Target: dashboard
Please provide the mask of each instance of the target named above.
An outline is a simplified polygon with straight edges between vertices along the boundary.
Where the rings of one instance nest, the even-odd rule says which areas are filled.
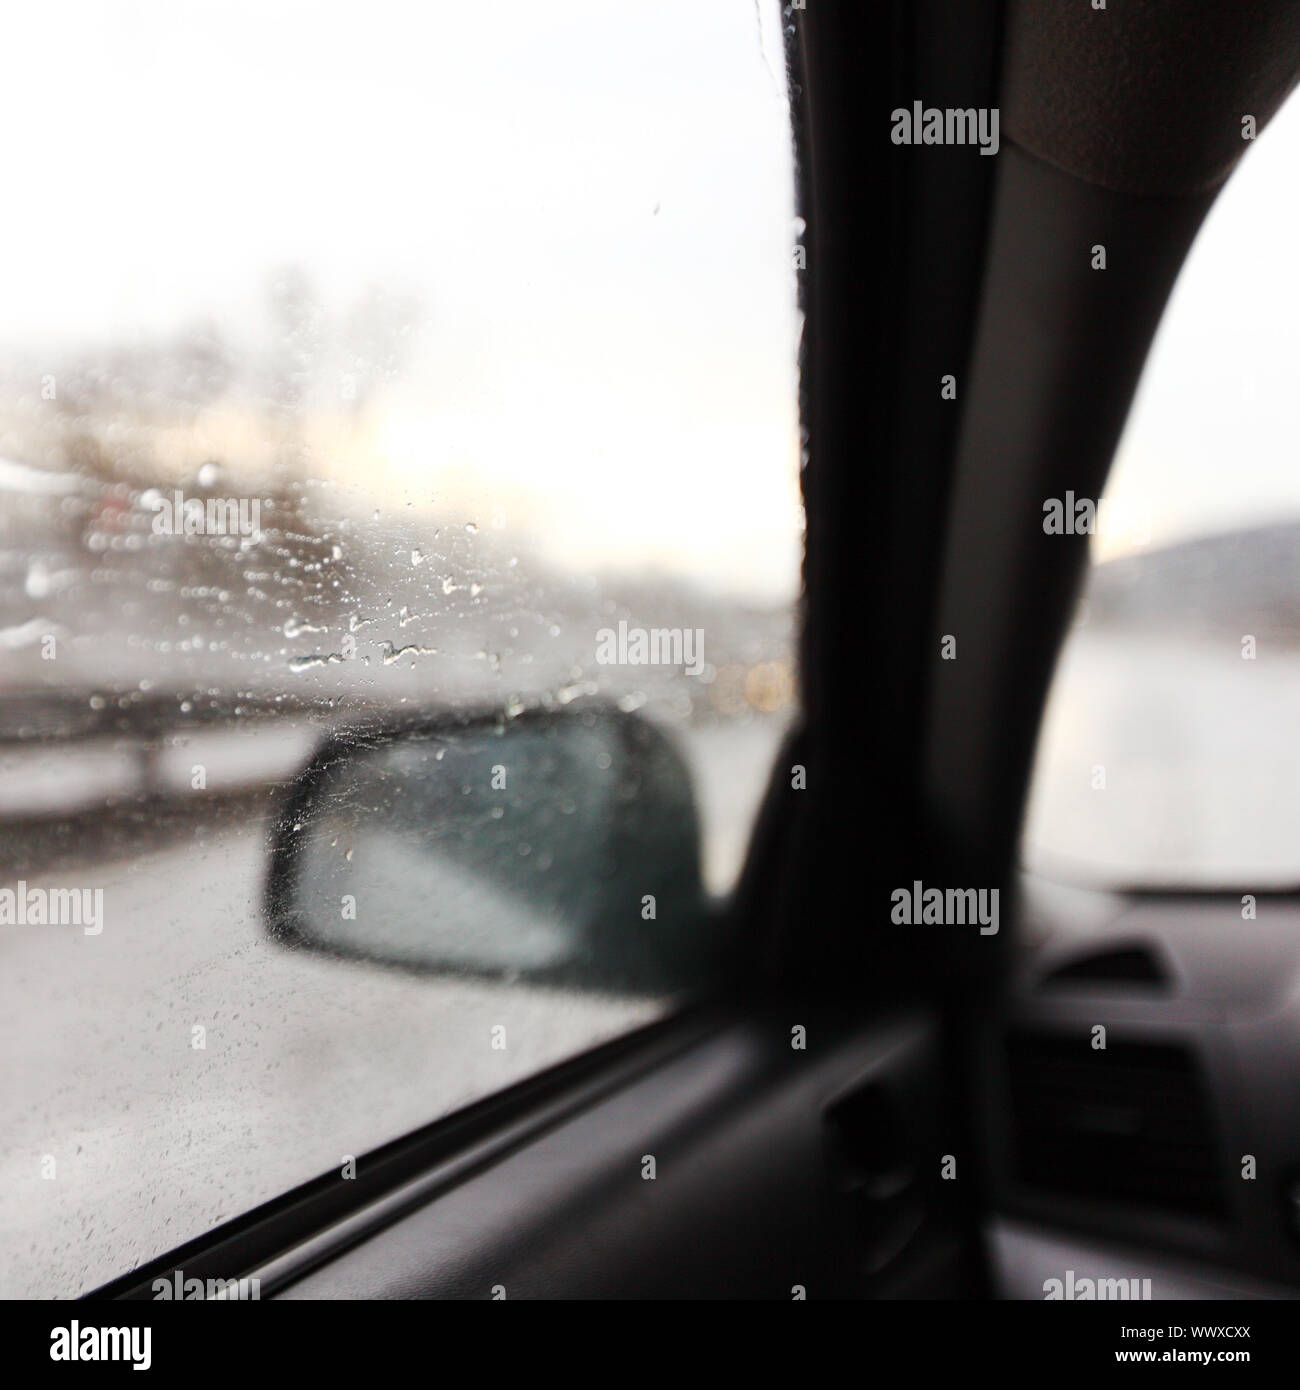
[[[996,1212],[987,1235],[1001,1294],[1013,1298],[1042,1298],[1050,1280],[1102,1269],[1109,1277],[1151,1279],[1150,1297],[1300,1297],[1300,902],[1284,895],[1119,895],[1025,879],[1018,914],[1021,953],[979,1059],[988,1107],[980,1122]]]

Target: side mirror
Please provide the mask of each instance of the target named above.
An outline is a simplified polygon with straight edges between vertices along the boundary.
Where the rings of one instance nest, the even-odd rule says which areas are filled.
[[[699,828],[689,771],[672,742],[650,722],[604,704],[504,716],[454,717],[338,731],[329,736],[293,785],[276,827],[266,897],[267,928],[277,943],[422,971],[527,980],[631,995],[668,992],[699,983],[716,951],[700,874]]]

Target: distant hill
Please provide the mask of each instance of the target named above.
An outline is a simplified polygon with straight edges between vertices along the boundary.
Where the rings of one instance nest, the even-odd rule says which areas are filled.
[[[1254,634],[1300,646],[1300,521],[1227,532],[1128,555],[1096,566],[1089,574],[1084,596],[1086,625],[1091,628],[1123,627],[1183,634]]]

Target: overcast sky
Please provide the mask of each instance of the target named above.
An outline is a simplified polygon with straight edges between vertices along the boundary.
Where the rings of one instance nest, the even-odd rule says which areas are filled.
[[[799,540],[790,152],[777,5],[744,0],[476,0],[472,3],[195,0],[54,1],[7,14],[0,122],[8,198],[0,264],[0,352],[34,356],[150,340],[211,317],[234,338],[266,330],[266,285],[286,264],[304,267],[327,304],[346,305],[375,283],[416,291],[426,307],[421,354],[404,396],[386,407],[380,450],[357,483],[388,505],[484,507],[508,500],[543,545],[575,564],[667,565],[745,591],[787,596],[796,586]]]
[[[1249,151],[1210,212],[1180,276],[1148,363],[1106,493],[1130,513],[1145,512],[1151,520],[1151,544],[1254,524],[1300,519],[1300,105],[1294,95]]]

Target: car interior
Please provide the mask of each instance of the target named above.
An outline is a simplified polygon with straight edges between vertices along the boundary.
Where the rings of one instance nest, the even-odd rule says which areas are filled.
[[[84,1291],[90,1299],[150,1300],[172,1279],[256,1280],[262,1301],[383,1299],[1042,1300],[1055,1281],[1149,1280],[1153,1299],[1291,1299],[1300,1289],[1300,899],[1283,883],[1112,885],[1059,881],[1024,866],[1020,848],[1044,708],[1088,576],[1089,536],[1046,533],[1044,499],[1101,496],[1165,307],[1203,221],[1300,76],[1300,9],[1284,0],[1230,6],[1205,0],[885,0],[869,5],[814,0],[782,7],[801,226],[799,400],[804,536],[795,718],[772,763],[734,893],[710,900],[701,887],[701,829],[688,766],[651,719],[596,690],[516,719],[485,703],[467,711],[346,709],[283,785],[256,895],[266,946],[338,970],[360,961],[474,979],[525,978],[558,993],[671,994],[672,1008],[356,1156],[348,1182],[324,1172]],[[997,111],[997,150],[890,140],[891,112]],[[530,792],[530,844],[549,843],[544,883],[494,818],[492,782],[506,771]],[[627,884],[657,928],[628,929]]]

